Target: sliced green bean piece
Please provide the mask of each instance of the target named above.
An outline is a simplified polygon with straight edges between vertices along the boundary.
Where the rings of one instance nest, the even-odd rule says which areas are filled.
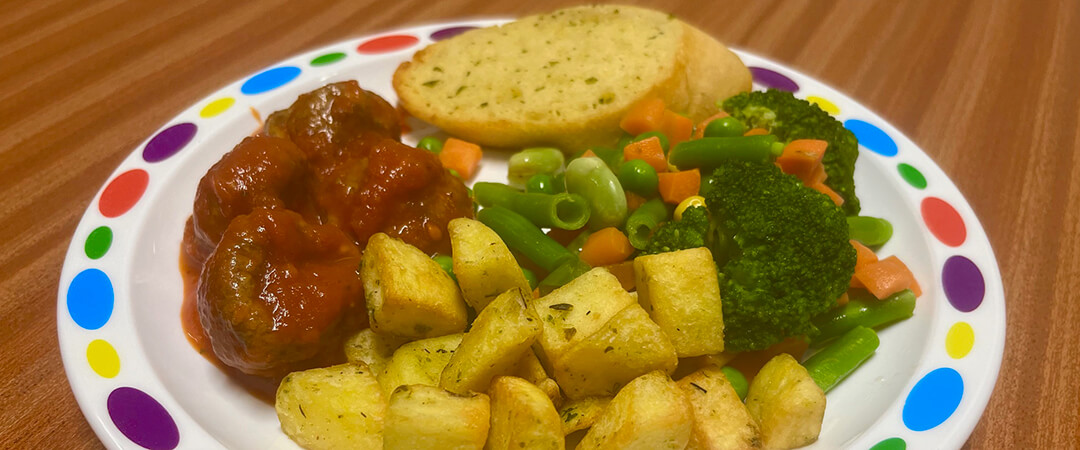
[[[525,185],[526,192],[531,193],[553,194],[557,193],[554,186],[554,177],[548,174],[536,174],[529,178]]]
[[[590,266],[575,256],[572,259],[568,260],[554,270],[540,282],[538,287],[540,291],[541,295],[546,295],[551,291],[566,284],[592,269]]]
[[[577,236],[566,245],[566,249],[575,255],[580,254],[584,244],[592,232],[588,230],[582,230]]]
[[[556,241],[546,235],[535,225],[526,218],[506,208],[498,206],[491,206],[480,210],[477,214],[477,219],[497,233],[510,249],[517,251],[541,268],[549,272],[557,268],[566,261],[577,257]]]
[[[819,331],[818,335],[814,337],[814,342],[823,342],[841,335],[858,326],[872,328],[912,317],[916,302],[916,298],[911,290],[905,290],[892,295],[883,300],[878,300],[868,293],[864,294],[860,291],[853,290],[849,295],[849,303],[815,317],[812,321]]]
[[[864,245],[870,247],[880,246],[884,244],[892,237],[893,232],[893,228],[890,222],[885,219],[867,216],[850,216],[846,218],[849,228],[849,234],[850,238],[858,241]]]
[[[879,345],[879,339],[876,333],[870,328],[859,326],[852,329],[840,337],[836,341],[815,354],[803,364],[814,381],[823,391],[828,392],[852,372],[875,352]]]
[[[672,150],[668,158],[669,162],[682,170],[697,168],[711,168],[726,160],[741,160],[759,162],[768,162],[772,156],[771,146],[778,140],[775,135],[758,135],[754,136],[724,137],[704,138],[681,142]]]
[[[591,230],[596,230],[608,227],[620,227],[626,219],[628,212],[626,197],[622,187],[615,175],[599,158],[589,157],[584,157],[572,161],[568,164],[566,172],[566,182],[567,192],[580,195],[587,200],[590,211],[588,225]]]
[[[588,203],[585,198],[579,195],[566,193],[556,194],[524,193],[504,184],[485,182],[476,182],[473,187],[476,200],[482,206],[486,207],[495,205],[507,208],[525,217],[538,227],[572,230],[581,228],[588,222],[590,215]]]
[[[525,149],[513,154],[510,158],[508,164],[508,178],[511,183],[519,186],[523,184],[532,176],[538,174],[554,174],[562,170],[564,163],[564,155],[559,149],[543,147]]]
[[[430,136],[421,139],[417,144],[417,148],[423,149],[433,153],[438,154],[441,152],[443,145],[442,141],[434,137]]]
[[[623,161],[624,156],[623,147],[616,148],[596,147],[592,149],[593,153],[605,163],[612,172],[617,172]]]
[[[655,198],[646,202],[632,213],[627,220],[626,225],[626,231],[630,242],[633,247],[640,250],[645,248],[653,231],[659,226],[659,224],[670,219],[670,214],[667,206],[661,199]]]
[[[525,277],[529,284],[530,288],[534,289],[538,286],[539,280],[534,272],[526,268],[522,268],[522,271]]]
[[[735,391],[741,400],[745,400],[749,388],[749,384],[746,378],[739,370],[729,366],[725,366],[721,369],[724,374]]]
[[[438,255],[433,257],[433,258],[447,274],[449,274],[451,278],[457,281],[455,273],[453,271],[453,264],[452,257],[447,255]]]

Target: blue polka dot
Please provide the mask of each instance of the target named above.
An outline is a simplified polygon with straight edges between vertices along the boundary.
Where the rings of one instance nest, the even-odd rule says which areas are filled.
[[[856,119],[850,119],[844,122],[845,127],[854,133],[860,144],[868,149],[884,156],[894,156],[898,154],[898,149],[897,145],[893,139],[881,129],[867,122]]]
[[[918,381],[906,398],[902,414],[904,425],[914,431],[923,431],[931,429],[941,424],[953,414],[959,405],[963,395],[964,386],[962,378],[956,370],[949,368],[939,368],[929,373]]]
[[[245,81],[241,87],[241,92],[247,95],[251,95],[263,93],[274,89],[284,85],[298,77],[301,72],[300,68],[293,66],[286,66],[269,69],[258,74]]]
[[[67,294],[67,306],[69,314],[76,323],[83,328],[90,330],[99,329],[107,323],[111,316],[114,304],[114,291],[110,280],[105,273],[97,269],[87,269],[76,275],[69,286]]]

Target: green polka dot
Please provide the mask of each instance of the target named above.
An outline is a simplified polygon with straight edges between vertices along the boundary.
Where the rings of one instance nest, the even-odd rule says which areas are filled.
[[[322,66],[331,64],[341,60],[345,58],[346,54],[341,52],[331,53],[322,55],[312,60],[310,64],[313,66]]]
[[[101,226],[92,231],[87,238],[84,248],[86,255],[91,259],[98,259],[104,256],[110,248],[112,240],[112,232],[110,228],[106,226]]]
[[[874,445],[870,450],[906,450],[906,443],[903,439],[894,437],[882,441]]]
[[[923,189],[927,187],[927,181],[921,172],[913,166],[904,163],[898,164],[898,170],[901,176],[911,185],[919,189]]]

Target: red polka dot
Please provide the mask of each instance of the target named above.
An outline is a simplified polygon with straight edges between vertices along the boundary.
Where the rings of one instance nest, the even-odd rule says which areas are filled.
[[[409,35],[389,35],[371,39],[361,44],[356,48],[359,53],[373,54],[384,53],[402,49],[409,47],[419,42],[417,37]]]
[[[99,209],[102,215],[111,218],[122,215],[131,209],[138,201],[145,191],[149,180],[147,172],[141,169],[134,169],[123,173],[112,180],[106,187],[99,200]]]
[[[921,203],[921,213],[924,221],[934,236],[943,243],[952,247],[956,247],[964,243],[966,239],[966,228],[960,214],[950,205],[937,197],[928,197]]]

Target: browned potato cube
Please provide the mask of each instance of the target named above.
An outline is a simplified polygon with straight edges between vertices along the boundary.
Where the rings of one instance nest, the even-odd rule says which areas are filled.
[[[763,445],[767,448],[794,448],[804,446],[816,441],[820,433],[826,405],[825,394],[809,375],[806,369],[802,366],[789,354],[783,353],[768,361],[751,381],[746,401],[747,409],[760,426]]]
[[[383,370],[378,375],[378,379],[387,399],[398,386],[419,384],[431,386],[437,386],[444,369],[462,340],[462,333],[444,336],[416,341],[403,345],[395,351]]]
[[[717,270],[710,251],[703,247],[672,252],[637,257],[634,261],[634,267],[639,302],[670,339],[679,357],[687,357],[718,353],[724,350],[723,320]]]
[[[644,450],[669,449],[683,450],[689,441],[693,418],[690,411],[690,405],[681,389],[663,372],[654,371],[637,378],[630,382],[617,394],[590,429],[577,448],[579,450],[605,449]]]
[[[584,430],[592,426],[602,413],[612,399],[612,397],[585,397],[575,400],[571,400],[567,402],[560,408],[559,413],[562,423],[562,430],[564,435],[568,435],[576,431]]]
[[[638,304],[631,304],[593,334],[570,349],[552,363],[554,377],[568,398],[574,399],[589,396],[613,396],[623,385],[648,372],[659,370],[666,374],[674,371],[678,361],[673,347],[658,326],[650,320],[646,312]]]
[[[634,303],[633,298],[621,286],[616,278],[604,268],[595,268],[567,284],[538,299],[531,300],[530,304],[543,323],[542,333],[538,340],[541,350],[538,354],[545,363],[552,362],[574,345],[586,339],[602,327],[621,310]]]
[[[283,431],[299,445],[311,449],[358,448],[381,448],[385,413],[387,402],[373,373],[362,364],[346,364],[291,373],[283,379],[276,393],[275,408]]]
[[[720,450],[753,449],[761,448],[761,439],[759,427],[731,385],[719,366],[710,366],[697,371],[676,382],[691,403],[694,420],[691,437],[687,449]]]
[[[490,426],[490,405],[488,396],[481,393],[460,395],[435,387],[420,385],[398,387],[390,397],[385,420],[384,450],[412,450],[483,449]]]
[[[467,324],[467,310],[456,283],[437,263],[416,247],[379,232],[370,238],[364,252],[361,265],[361,273],[371,328],[376,332],[414,339],[442,336],[463,331]]]
[[[527,292],[531,292],[528,282],[515,258],[499,236],[492,230],[479,221],[466,218],[457,218],[449,222],[448,231],[453,253],[453,270],[457,279],[465,300],[475,311],[480,312],[499,295],[511,289],[522,289]]]
[[[381,373],[397,348],[406,342],[404,338],[388,335],[377,334],[371,328],[366,328],[349,337],[345,343],[345,354],[348,362],[363,362],[376,374]]]
[[[461,393],[472,391],[481,392],[486,391],[492,379],[497,375],[508,374],[514,366],[530,349],[540,332],[541,325],[533,310],[525,304],[526,291],[512,289],[497,297],[479,314],[442,373],[440,386],[452,392]]]
[[[489,393],[491,401],[491,428],[485,448],[491,450],[548,449],[555,450],[563,450],[565,446],[560,418],[554,406],[546,394],[530,382],[517,377],[501,376],[492,381]]]

